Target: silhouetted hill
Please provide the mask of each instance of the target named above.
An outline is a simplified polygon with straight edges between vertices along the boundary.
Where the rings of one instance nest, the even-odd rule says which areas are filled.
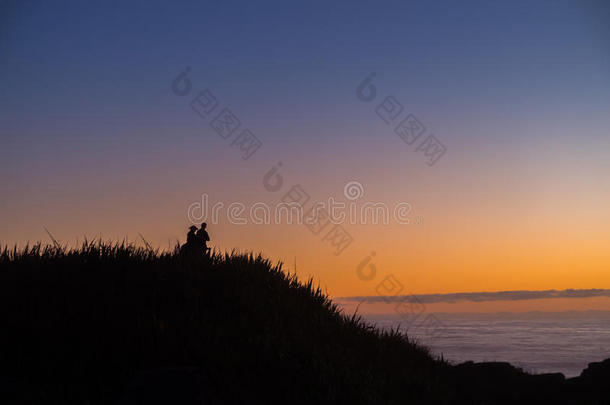
[[[11,403],[136,404],[173,403],[382,403],[386,404],[605,403],[598,398],[609,398],[605,382],[609,380],[610,361],[592,364],[580,378],[566,380],[560,374],[530,375],[505,363],[466,363],[454,366],[432,357],[426,349],[410,341],[404,333],[379,331],[357,317],[344,315],[312,281],[301,282],[260,256],[237,254],[217,254],[208,259],[187,260],[176,252],[160,253],[121,244],[85,243],[78,251],[36,246],[18,250],[5,249],[0,256],[0,305],[2,309],[1,362],[1,395]]]

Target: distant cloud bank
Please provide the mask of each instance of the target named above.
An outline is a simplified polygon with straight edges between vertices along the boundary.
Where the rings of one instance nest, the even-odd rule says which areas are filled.
[[[479,302],[492,301],[513,301],[539,299],[562,298],[610,297],[610,289],[568,289],[564,290],[555,290],[533,291],[524,290],[492,292],[473,292],[465,293],[406,295],[380,296],[365,296],[343,297],[337,298],[346,301],[363,301],[371,303],[407,301],[425,303],[453,303],[463,301]]]

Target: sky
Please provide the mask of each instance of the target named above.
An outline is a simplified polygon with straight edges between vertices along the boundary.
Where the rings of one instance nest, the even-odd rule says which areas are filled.
[[[62,244],[72,245],[96,237],[142,243],[139,233],[152,245],[165,250],[184,238],[189,224],[207,220],[212,248],[261,252],[304,278],[312,277],[333,297],[376,295],[389,275],[398,283],[390,294],[437,294],[521,290],[610,289],[610,29],[610,6],[606,1],[472,2],[426,1],[346,2],[154,2],[4,2],[0,3],[0,189],[0,245],[51,242],[45,228]],[[226,216],[232,203],[244,204],[246,216],[257,203],[273,207],[288,196],[296,185],[309,197],[307,204],[332,199],[360,212],[365,203],[384,204],[392,214],[397,206],[408,207],[405,224],[391,219],[388,224],[332,223],[317,233],[303,224],[239,222]],[[395,129],[410,115],[424,128],[418,137],[400,138]],[[237,129],[215,125],[227,107],[241,124]],[[195,209],[222,202],[223,206],[217,221]],[[215,100],[213,111],[201,111],[203,90]],[[329,233],[340,230],[350,242],[337,247]],[[249,133],[257,137],[259,148],[243,149]],[[596,297],[594,308],[610,306],[609,299]],[[278,191],[270,184],[282,178]]]

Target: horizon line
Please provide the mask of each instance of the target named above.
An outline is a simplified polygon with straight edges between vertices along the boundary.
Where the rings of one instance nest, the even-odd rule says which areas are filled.
[[[516,301],[538,299],[577,298],[606,297],[610,297],[610,289],[572,289],[558,290],[553,289],[549,290],[516,290],[489,292],[470,292],[435,294],[382,295],[368,296],[356,296],[336,297],[337,300],[366,302],[371,303],[392,303],[400,301],[416,302],[421,303],[454,303],[462,301],[478,302],[495,301]]]

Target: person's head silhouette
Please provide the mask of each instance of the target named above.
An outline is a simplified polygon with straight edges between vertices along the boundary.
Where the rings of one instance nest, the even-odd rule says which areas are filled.
[[[206,224],[205,222],[201,224],[201,229],[205,230],[207,226],[207,222]]]
[[[193,231],[197,230],[197,227],[193,225],[189,227],[190,232],[191,231]]]

